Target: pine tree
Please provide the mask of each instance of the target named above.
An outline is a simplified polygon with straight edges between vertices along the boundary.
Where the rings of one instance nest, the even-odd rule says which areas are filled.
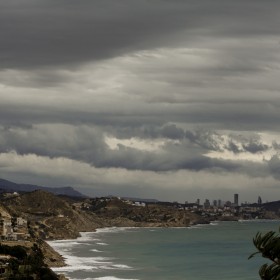
[[[280,280],[280,235],[273,231],[271,231],[265,234],[257,233],[255,237],[254,239],[253,237],[253,242],[258,251],[252,254],[249,258],[249,259],[256,255],[257,254],[262,254],[263,257],[268,259],[270,260],[270,264],[263,264],[259,270],[259,274],[262,280]],[[280,229],[279,227],[279,231],[280,233]]]

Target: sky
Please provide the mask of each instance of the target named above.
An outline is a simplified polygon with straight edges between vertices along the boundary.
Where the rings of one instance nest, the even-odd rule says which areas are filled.
[[[264,201],[280,200],[280,81],[280,1],[270,0],[78,0],[2,0],[0,4],[0,177],[12,181],[53,187],[62,186],[71,186],[90,196],[110,195],[149,198],[172,201],[192,202],[199,198],[233,200],[234,193],[238,193],[241,201],[255,202],[260,194]]]

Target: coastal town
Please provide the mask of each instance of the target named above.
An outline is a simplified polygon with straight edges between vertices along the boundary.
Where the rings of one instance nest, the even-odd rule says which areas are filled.
[[[59,196],[40,190],[22,193],[14,192],[5,192],[1,194],[0,205],[0,279],[8,279],[14,272],[11,265],[16,259],[17,267],[16,275],[27,275],[36,279],[37,275],[31,265],[23,266],[24,262],[32,256],[38,254],[42,259],[41,267],[45,268],[65,265],[63,258],[49,247],[45,240],[66,239],[79,237],[81,231],[93,231],[98,228],[107,227],[187,227],[197,224],[206,224],[216,220],[221,221],[234,221],[250,219],[280,219],[279,201],[270,203],[263,203],[259,196],[257,203],[249,204],[239,204],[239,194],[234,194],[233,201],[212,200],[211,204],[208,198],[201,204],[199,199],[194,203],[165,202],[161,201],[115,197],[75,198],[76,197]],[[16,248],[27,256],[23,261],[10,248]],[[47,279],[65,279],[63,275],[58,276],[54,274]]]
[[[159,201],[153,202],[145,200],[135,200],[123,199],[119,197],[105,197],[81,200],[83,201],[73,203],[73,207],[77,208],[83,211],[89,211],[96,212],[97,209],[100,209],[100,205],[105,203],[107,205],[117,200],[129,206],[136,207],[152,207],[159,206],[194,213],[202,217],[207,221],[207,218],[222,220],[263,219],[272,219],[280,217],[280,209],[277,211],[268,211],[262,203],[261,197],[258,197],[257,203],[250,204],[248,203],[239,205],[238,198],[238,194],[234,194],[234,200],[223,202],[220,200],[214,200],[211,204],[209,199],[205,199],[205,202],[201,204],[199,199],[194,203],[189,203],[186,201],[185,203],[171,202],[165,202]],[[28,220],[20,216],[12,216],[2,207],[0,207],[0,237],[2,241],[20,241],[29,240],[31,238],[28,225]],[[19,196],[17,192],[12,193],[5,193],[4,198],[7,199]],[[58,214],[57,217],[61,219],[65,218],[63,214]]]
[[[2,241],[6,240],[7,241],[20,241],[29,240],[30,236],[28,228],[27,220],[22,217],[18,217],[12,216],[5,210],[1,207],[0,210],[0,237]],[[9,197],[14,196],[18,196],[19,194],[15,192],[16,193],[7,193],[6,196]]]

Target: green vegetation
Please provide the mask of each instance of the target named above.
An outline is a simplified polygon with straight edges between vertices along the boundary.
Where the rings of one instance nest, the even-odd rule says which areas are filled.
[[[0,244],[0,254],[12,256],[8,261],[7,274],[5,279],[22,280],[44,279],[49,280],[58,280],[57,275],[44,264],[44,257],[42,252],[38,245],[35,243],[31,249],[21,246],[9,246]]]
[[[27,257],[27,253],[25,248],[21,246],[12,246],[4,245],[0,244],[0,254],[7,255],[9,255],[18,259],[21,260],[25,259]]]
[[[257,233],[257,234],[253,240],[253,242],[258,251],[253,254],[249,257],[249,259],[256,255],[257,254],[262,254],[263,257],[268,259],[271,261],[270,264],[266,264],[262,265],[259,271],[259,274],[262,280],[280,280],[280,235],[273,231],[271,231],[265,234]],[[279,227],[279,231],[280,233],[280,229]]]

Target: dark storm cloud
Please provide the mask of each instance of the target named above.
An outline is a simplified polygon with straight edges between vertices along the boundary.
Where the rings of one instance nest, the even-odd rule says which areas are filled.
[[[42,156],[55,157],[63,157],[86,161],[92,158],[101,158],[105,148],[102,132],[97,127],[91,128],[84,126],[74,127],[67,125],[55,124],[57,125],[41,125],[32,127],[28,129],[24,128],[1,128],[0,133],[0,142],[1,152],[8,152],[13,150],[22,155],[29,154],[34,154]]]
[[[97,127],[80,126],[76,127],[60,124],[62,125],[43,125],[35,126],[29,129],[15,128],[8,128],[2,127],[0,131],[0,152],[5,153],[5,152],[14,151],[21,155],[30,154],[35,154],[41,156],[47,156],[52,158],[59,157],[71,158],[71,159],[89,163],[93,166],[111,168],[113,167],[134,170],[142,170],[165,171],[186,168],[195,169],[202,169],[206,167],[209,160],[201,155],[201,149],[193,146],[188,143],[184,143],[179,145],[167,144],[164,148],[165,152],[161,153],[149,152],[127,147],[119,144],[117,150],[111,150],[105,142],[103,132]]]
[[[250,143],[243,145],[244,150],[245,150],[251,153],[256,153],[265,151],[269,149],[269,146],[268,145],[257,142],[258,143],[251,142]]]
[[[166,187],[170,195],[175,187],[182,194],[187,184],[191,189],[210,186],[208,190],[220,190],[230,185],[231,190],[249,186],[276,186],[279,179],[279,157],[269,158],[280,150],[279,124],[280,120],[279,81],[279,50],[280,2],[275,1],[227,0],[173,0],[80,0],[13,0],[0,2],[0,172],[35,181],[43,174],[46,181],[52,178],[58,182],[72,182],[89,187],[94,183],[105,188],[114,186],[123,192],[138,193],[138,187],[144,184],[143,192],[156,193]]]
[[[224,146],[224,148],[237,154],[237,153],[248,152],[254,154],[264,152],[270,149],[270,148],[274,148],[275,150],[276,146],[275,148],[272,142],[270,146],[261,142],[262,141],[260,136],[254,133],[248,133],[247,131],[247,135],[245,134],[230,134],[229,136],[230,140],[227,142],[229,143]]]
[[[163,1],[159,0],[147,1],[139,1],[123,0],[117,1],[107,0],[101,1],[83,0],[78,2],[73,0],[50,1],[44,0],[15,0],[11,1],[0,1],[0,25],[1,43],[0,48],[1,68],[18,68],[46,66],[61,64],[78,64],[92,60],[108,58],[135,50],[172,45],[175,41],[180,44],[180,40],[187,41],[190,47],[197,38],[193,34],[199,30],[198,39],[209,36],[216,37],[227,36],[238,37],[278,34],[279,20],[278,12],[280,4],[276,1],[224,1],[219,0],[211,1]],[[247,71],[242,66],[241,71]],[[180,39],[179,32],[183,32]]]
[[[219,141],[217,140],[221,140],[221,136],[213,131],[197,130],[192,130],[194,131],[187,130],[185,133],[186,138],[190,140],[192,142],[198,145],[202,148],[206,150],[210,150],[219,151],[220,149]]]
[[[280,160],[279,155],[275,155],[268,161],[267,162],[269,170],[269,171],[276,179],[280,180]]]
[[[110,134],[120,139],[128,139],[133,137],[137,137],[143,139],[149,139],[164,138],[177,140],[185,138],[185,133],[183,129],[179,127],[174,124],[166,124],[161,125],[162,121],[158,120],[157,121],[146,123],[144,120],[140,125],[135,123],[127,124],[116,126],[104,126],[104,129]]]
[[[279,149],[280,151],[280,143],[279,143],[275,141],[273,141],[272,146],[274,149],[278,151]]]
[[[125,108],[120,104],[109,105],[103,112],[94,108],[90,111],[86,111],[79,107],[73,108],[67,108],[67,104],[54,106],[52,105],[39,104],[30,105],[24,101],[20,101],[18,105],[14,105],[0,104],[0,115],[2,124],[11,125],[22,125],[27,126],[33,123],[51,123],[86,124],[94,124],[100,126],[115,126],[115,131],[120,130],[119,134],[127,128],[133,132],[133,126],[137,128],[135,132],[137,136],[150,134],[160,135],[170,138],[182,137],[182,131],[178,128],[173,131],[174,135],[171,135],[171,127],[167,126],[169,122],[181,122],[196,125],[207,128],[211,126],[212,129],[226,129],[254,131],[263,130],[268,130],[279,131],[280,114],[279,116],[280,104],[277,102],[251,104],[247,103],[236,105],[235,103],[219,104],[212,103],[204,104],[201,103],[190,106],[176,104],[165,109],[163,115],[161,107],[156,104],[133,103],[128,103]],[[153,131],[153,125],[162,126],[161,131]],[[132,113],[130,108],[135,108]],[[129,112],[125,112],[127,108]]]
[[[226,148],[234,153],[240,153],[242,151],[236,144],[231,141],[230,141],[227,146]]]
[[[48,124],[44,125],[36,125],[29,128],[1,127],[0,132],[0,152],[3,153],[14,151],[20,155],[35,154],[39,156],[46,156],[52,158],[58,158],[62,157],[88,163],[99,168],[123,168],[128,170],[161,171],[173,171],[183,169],[196,171],[205,170],[238,172],[256,175],[254,171],[256,164],[246,168],[246,164],[209,158],[204,154],[210,151],[218,151],[222,148],[221,136],[215,132],[195,131],[191,134],[196,135],[195,140],[191,141],[187,138],[183,139],[180,138],[180,142],[168,142],[162,147],[162,151],[147,151],[129,147],[119,144],[117,149],[110,149],[105,142],[104,133],[100,128],[91,126],[73,126],[62,124]],[[172,132],[177,126],[171,124]],[[188,131],[187,135],[191,135],[190,131]],[[161,138],[161,133],[157,135]]]
[[[2,42],[0,51],[2,55],[1,66],[9,68],[61,64],[81,63],[89,60],[106,58],[138,48],[144,48],[152,43],[154,34],[164,36],[164,33],[184,26],[186,20],[180,10],[182,3],[174,7],[166,2],[148,3],[144,1],[129,1],[125,0],[119,1],[80,1],[78,6],[76,1],[25,1],[2,2],[0,7],[2,32]],[[170,13],[169,8],[174,9],[174,13]],[[152,42],[147,44],[147,40]]]

